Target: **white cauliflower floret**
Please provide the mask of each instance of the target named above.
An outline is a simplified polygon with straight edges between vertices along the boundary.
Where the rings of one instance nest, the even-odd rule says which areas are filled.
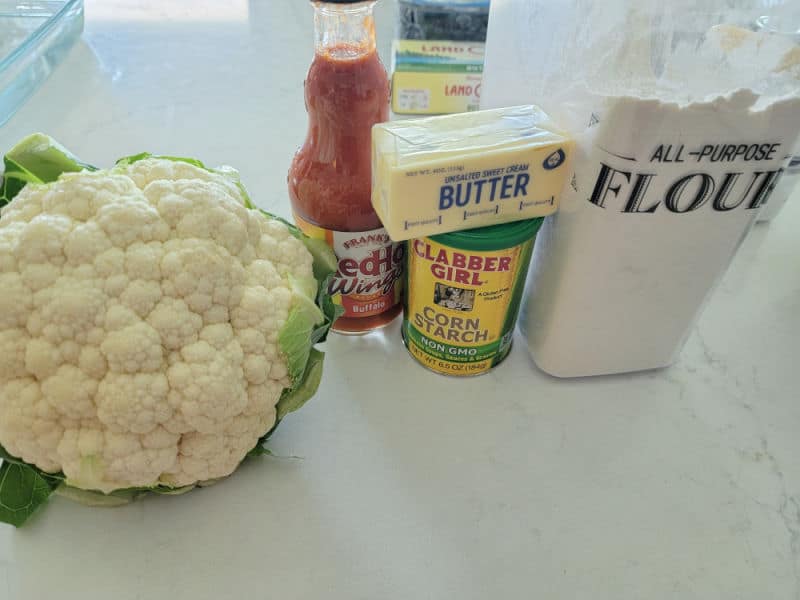
[[[25,357],[25,367],[28,373],[32,375],[41,382],[54,374],[63,361],[59,347],[42,338],[32,338],[27,342]]]
[[[0,278],[0,314],[0,328],[25,326],[33,305],[33,292],[26,284],[21,276],[16,273],[1,273]]]
[[[312,256],[284,225],[245,207],[239,188],[231,178],[181,162],[149,158],[107,171],[67,173],[50,185],[27,185],[2,212],[0,229],[0,444],[10,453],[48,472],[62,471],[71,485],[103,491],[157,485],[182,486],[228,475],[275,422],[277,402],[290,381],[286,359],[276,343],[294,301],[289,279],[306,280],[312,277]]]
[[[109,370],[113,372],[129,373],[148,372],[154,372],[161,369],[163,356],[162,347],[159,335],[152,327],[142,321],[115,331],[110,332],[100,346],[101,351],[108,362]]]
[[[147,373],[125,374],[111,373],[101,381],[95,400],[97,418],[111,430],[123,432],[128,431],[141,434],[149,432],[165,422],[172,416],[173,410],[167,401],[169,390],[169,382],[163,373]]]
[[[0,274],[7,273],[16,273],[18,270],[18,265],[14,251],[13,251],[18,243],[19,237],[26,225],[25,223],[8,223],[4,228],[0,229]]]
[[[148,323],[159,333],[162,344],[167,350],[177,350],[184,346],[197,341],[199,332],[203,325],[203,318],[189,309],[185,301],[177,298],[165,297],[152,309],[147,318]]]
[[[102,291],[96,287],[89,287],[77,280],[70,278],[60,278],[54,286],[37,294],[36,303],[41,305],[38,317],[43,325],[39,334],[54,343],[66,340],[73,340],[81,344],[86,343],[87,337],[97,324],[98,317],[104,312],[106,299]]]
[[[58,412],[66,417],[73,419],[93,419],[96,413],[95,396],[98,389],[98,380],[91,377],[85,373],[80,368],[67,364],[62,364],[54,374],[43,381],[41,385],[42,393],[49,404]]]
[[[26,376],[25,359],[26,351],[29,337],[26,330],[19,328],[0,331],[0,378],[4,381]]]
[[[125,272],[132,278],[159,282],[161,278],[160,263],[163,253],[163,247],[161,243],[157,242],[144,243],[136,242],[128,248],[125,254]]]
[[[44,397],[40,382],[31,377],[6,381],[0,390],[0,405],[2,413],[3,446],[14,455],[48,472],[57,472],[62,468],[62,462],[56,451],[64,432],[63,426],[66,421],[61,416]]]

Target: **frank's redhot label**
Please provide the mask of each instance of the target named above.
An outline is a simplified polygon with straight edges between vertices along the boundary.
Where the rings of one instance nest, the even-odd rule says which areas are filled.
[[[295,215],[295,220],[302,231],[310,237],[325,240],[333,250],[338,260],[337,271],[329,284],[329,292],[340,301],[344,309],[343,318],[368,317],[378,315],[397,305],[402,299],[404,256],[404,244],[392,242],[384,228],[360,232],[343,232],[325,229],[309,223]]]

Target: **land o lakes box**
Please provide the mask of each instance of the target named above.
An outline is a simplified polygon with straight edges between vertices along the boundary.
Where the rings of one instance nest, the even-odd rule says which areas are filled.
[[[484,43],[422,40],[396,40],[393,45],[392,60],[392,111],[398,114],[445,114],[478,110],[479,106],[483,65]]]

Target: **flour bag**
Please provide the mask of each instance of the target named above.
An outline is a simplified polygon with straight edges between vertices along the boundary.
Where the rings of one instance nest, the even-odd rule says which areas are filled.
[[[563,377],[597,375],[665,367],[675,360],[703,305],[781,178],[800,134],[800,49],[785,37],[751,30],[760,10],[755,2],[677,0],[597,1],[584,0],[492,0],[481,105],[482,109],[530,103],[539,105],[578,140],[572,174],[562,193],[560,212],[546,220],[537,241],[520,322],[534,361],[544,372]]]
[[[782,3],[775,4],[767,14],[759,16],[754,29],[785,36],[793,41],[795,45],[800,46],[800,3],[792,0],[783,0]],[[790,197],[794,195],[795,190],[800,191],[800,147],[796,147],[793,156],[769,198],[769,203],[759,212],[758,222],[770,221],[777,216]]]

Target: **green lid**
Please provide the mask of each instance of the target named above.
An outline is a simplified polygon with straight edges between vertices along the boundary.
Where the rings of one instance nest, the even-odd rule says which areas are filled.
[[[509,248],[520,244],[535,237],[545,217],[538,218],[447,233],[430,236],[430,239],[447,246],[455,248],[480,251],[488,251]]]

